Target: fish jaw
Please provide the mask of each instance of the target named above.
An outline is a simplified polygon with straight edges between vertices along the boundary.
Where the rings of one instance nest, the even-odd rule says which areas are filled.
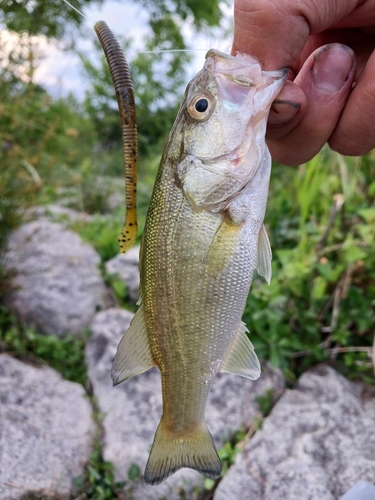
[[[283,86],[287,75],[287,70],[268,72],[262,71],[259,63],[249,56],[234,57],[212,49],[207,54],[204,68],[190,84],[187,90],[180,118],[185,123],[179,150],[179,158],[177,162],[177,173],[184,193],[190,204],[197,209],[204,209],[216,212],[224,210],[228,204],[254,177],[260,166],[266,150],[266,146],[264,138],[269,110],[272,102]],[[200,98],[209,100],[211,109],[210,114],[203,117],[202,122],[189,116],[191,104]]]

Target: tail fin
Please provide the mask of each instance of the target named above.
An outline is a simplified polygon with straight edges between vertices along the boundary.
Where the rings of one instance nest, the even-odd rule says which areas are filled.
[[[203,428],[193,433],[183,434],[175,434],[165,430],[163,424],[163,419],[161,419],[154,440],[146,467],[144,477],[146,483],[154,485],[159,484],[169,476],[181,468],[186,467],[194,469],[208,477],[215,479],[221,476],[222,466],[215,448],[212,437],[205,424]]]

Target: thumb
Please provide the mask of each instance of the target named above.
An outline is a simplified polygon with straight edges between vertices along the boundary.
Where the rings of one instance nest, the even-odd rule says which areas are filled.
[[[354,10],[360,4],[362,0],[321,0],[317,2],[313,0],[235,0],[234,9],[234,19],[235,23],[232,53],[241,52],[249,53],[258,58],[264,69],[272,70],[284,67],[291,67],[299,56],[306,43],[309,35],[319,33],[336,24]]]

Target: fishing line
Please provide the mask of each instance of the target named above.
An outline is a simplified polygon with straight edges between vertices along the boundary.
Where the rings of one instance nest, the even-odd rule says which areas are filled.
[[[92,24],[94,25],[96,23],[94,23],[86,16],[79,10],[74,6],[67,0],[63,0],[67,5],[75,11]]]
[[[200,49],[196,48],[198,49],[173,49],[155,50],[135,51],[130,51],[130,53],[137,54],[150,54],[165,53],[184,52],[193,52],[202,51],[206,52],[210,49]]]

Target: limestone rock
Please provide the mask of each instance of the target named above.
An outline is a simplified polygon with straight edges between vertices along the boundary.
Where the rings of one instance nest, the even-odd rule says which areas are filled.
[[[105,264],[106,272],[111,275],[116,275],[125,282],[127,294],[133,303],[137,302],[139,295],[139,284],[140,280],[138,267],[139,263],[139,246],[137,246],[132,248],[124,254],[119,254]]]
[[[91,415],[91,408],[82,385],[63,380],[59,374],[50,368],[38,368],[27,365],[3,353],[0,357],[0,499],[5,500],[19,499],[28,491],[38,492],[47,495],[57,494],[68,495],[72,493],[74,478],[83,473],[83,467],[89,458],[94,430]]]
[[[118,343],[130,324],[132,313],[119,309],[110,309],[97,314],[92,325],[92,335],[86,347],[86,356],[88,371],[101,412],[105,415],[103,424],[105,432],[104,455],[105,459],[114,462],[116,469],[116,479],[128,481],[128,471],[132,464],[138,465],[143,473],[155,432],[161,416],[161,388],[159,371],[156,369],[137,376],[113,388],[110,376],[111,366]],[[284,389],[284,381],[280,372],[265,369],[259,381],[253,382],[240,377],[224,374],[217,376],[210,393],[206,410],[208,426],[218,447],[222,445],[223,441],[242,427],[248,427],[259,409],[254,398],[263,394],[270,388],[274,388],[274,398],[279,398]],[[180,494],[183,489],[189,500],[196,498],[193,491],[194,487],[203,485],[203,477],[191,469],[182,469],[159,486],[149,486],[142,483],[131,483],[133,500],[155,500],[165,497],[169,500],[177,500],[181,498]]]
[[[107,306],[107,292],[98,268],[101,259],[91,246],[83,242],[78,235],[59,224],[43,220],[25,223],[9,237],[7,252],[4,258],[4,266],[12,276],[12,290],[7,300],[7,304],[26,324],[34,326],[39,332],[46,334],[55,334],[61,337],[68,333],[76,334],[88,327],[96,311]]]
[[[236,462],[220,483],[215,493],[214,500],[240,499],[245,500],[279,500],[283,498],[290,500],[337,500],[359,480],[366,480],[373,484],[375,479],[375,422],[374,418],[375,398],[364,399],[362,386],[348,381],[330,367],[322,365],[302,375],[295,390],[286,391],[265,421],[262,428],[247,444],[242,454],[238,456]]]

